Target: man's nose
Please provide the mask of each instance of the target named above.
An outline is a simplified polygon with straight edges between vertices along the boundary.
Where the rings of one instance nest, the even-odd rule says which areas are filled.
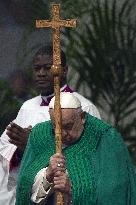
[[[67,136],[67,131],[63,129],[62,130],[62,135],[63,137]]]
[[[37,74],[42,75],[46,75],[47,73],[46,69],[43,67],[42,66],[39,70],[39,73]]]

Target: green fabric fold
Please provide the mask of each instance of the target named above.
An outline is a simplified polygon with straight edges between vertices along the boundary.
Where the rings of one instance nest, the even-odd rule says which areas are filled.
[[[121,137],[116,130],[106,123],[86,113],[86,123],[84,131],[79,141],[63,150],[66,160],[66,165],[70,180],[72,184],[72,204],[76,205],[136,205],[136,180],[133,168],[126,146],[125,146]],[[36,175],[40,170],[48,165],[50,157],[55,153],[55,144],[52,129],[51,121],[37,124],[33,129],[32,133],[30,135],[26,150],[22,161],[18,181],[16,200],[16,205],[28,205],[32,204],[31,199],[31,189]]]

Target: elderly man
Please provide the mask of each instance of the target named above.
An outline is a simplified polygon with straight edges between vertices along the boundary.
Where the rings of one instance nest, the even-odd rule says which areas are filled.
[[[48,105],[50,101],[53,96],[53,77],[50,69],[53,62],[52,52],[52,47],[48,45],[39,49],[39,51],[35,54],[33,62],[33,74],[36,86],[40,94],[40,95],[26,101],[22,106],[15,120],[10,125],[0,138],[0,198],[0,205],[15,205],[15,193],[17,173],[21,159],[22,154],[25,148],[27,141],[28,134],[33,126],[40,122],[42,122],[50,119],[49,112],[48,113],[49,108]],[[62,50],[61,55],[61,63],[63,72],[61,76],[61,82],[60,84],[61,88],[61,92],[71,92],[80,99],[82,106],[83,110],[99,118],[100,118],[99,112],[95,106],[88,100],[81,95],[71,89],[67,84],[67,73],[68,69],[67,67],[66,58],[64,53]]]
[[[40,204],[55,205],[55,194],[58,190],[63,193],[65,204],[84,205],[116,205],[114,204],[123,205],[136,205],[136,179],[129,155],[127,149],[122,140],[118,132],[108,124],[82,111],[81,104],[77,97],[76,97],[71,93],[61,93],[60,102],[61,100],[62,122],[62,155],[57,153],[55,155],[55,143],[54,130],[55,124],[54,117],[54,97],[51,101],[49,107],[50,107],[49,114],[50,112],[51,121],[44,122],[39,124],[34,127],[30,135],[28,144],[23,158],[18,181],[17,192],[16,205],[29,205],[35,203]]]

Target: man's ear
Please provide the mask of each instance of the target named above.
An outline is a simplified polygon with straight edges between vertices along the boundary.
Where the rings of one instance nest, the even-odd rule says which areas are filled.
[[[54,109],[49,108],[49,113],[51,118],[52,117],[54,113],[53,110]]]
[[[68,71],[68,66],[64,66],[66,67],[63,67],[63,74],[67,75]]]
[[[86,121],[85,117],[85,113],[84,110],[81,114],[81,120],[83,125],[84,125]]]

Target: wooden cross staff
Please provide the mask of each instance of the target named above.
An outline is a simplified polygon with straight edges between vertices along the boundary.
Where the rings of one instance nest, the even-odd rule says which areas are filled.
[[[71,19],[65,20],[60,19],[60,4],[52,4],[52,20],[36,20],[36,27],[39,28],[51,27],[53,30],[53,64],[51,68],[52,73],[54,77],[54,85],[55,103],[54,107],[55,117],[55,129],[56,147],[56,151],[57,153],[61,153],[61,134],[62,136],[61,127],[61,115],[60,96],[60,75],[62,71],[61,70],[61,53],[60,34],[60,28],[63,27],[75,27],[76,25],[76,21],[75,19]],[[57,193],[57,205],[63,205],[63,197],[61,193]]]

